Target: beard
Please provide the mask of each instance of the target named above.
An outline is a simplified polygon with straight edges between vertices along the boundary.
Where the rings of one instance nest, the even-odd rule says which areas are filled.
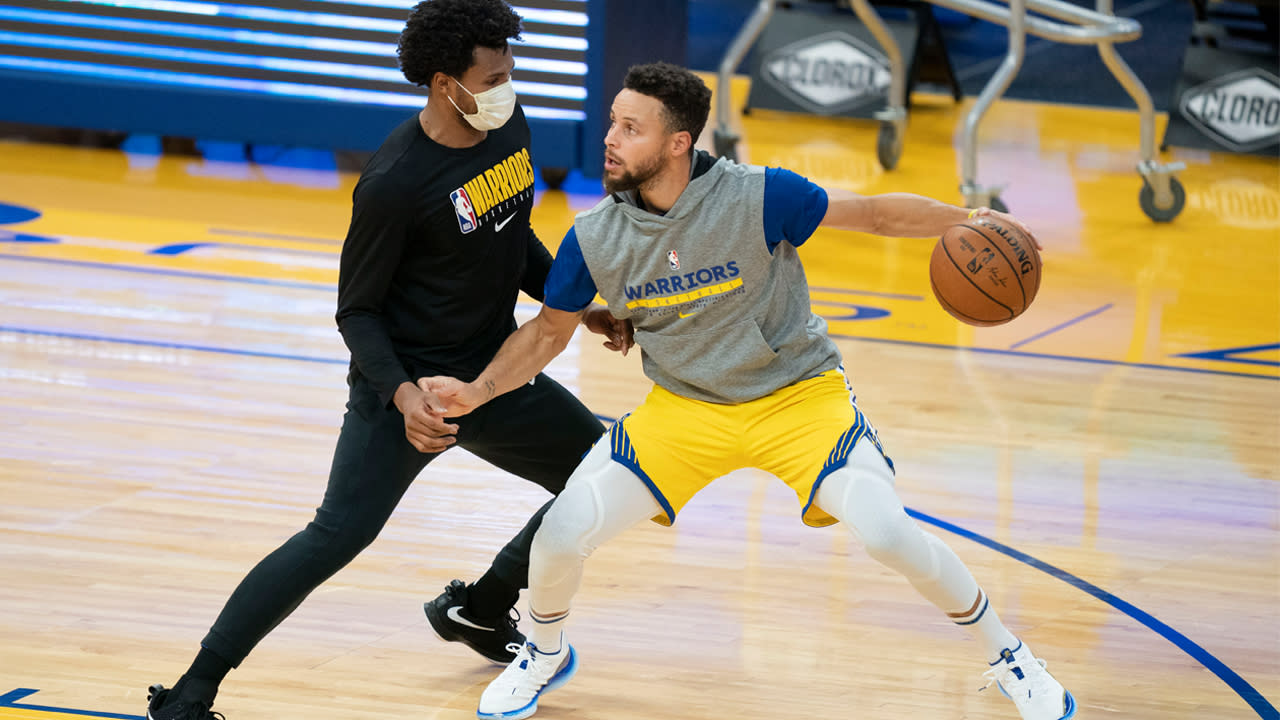
[[[624,170],[620,176],[612,177],[606,174],[603,180],[605,191],[611,194],[631,191],[639,189],[659,174],[663,167],[661,155],[656,155],[646,161],[637,164],[634,170]]]

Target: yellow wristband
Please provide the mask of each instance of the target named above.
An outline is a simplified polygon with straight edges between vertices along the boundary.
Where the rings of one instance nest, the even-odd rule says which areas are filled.
[[[977,214],[979,209],[975,208],[976,209],[971,210],[969,214],[968,213],[968,218],[971,219]]]

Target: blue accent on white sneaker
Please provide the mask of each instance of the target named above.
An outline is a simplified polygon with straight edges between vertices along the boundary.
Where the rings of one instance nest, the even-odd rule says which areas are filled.
[[[1065,713],[1060,720],[1068,720],[1076,715],[1076,703],[1070,691],[1064,689],[1065,697]]]
[[[993,683],[1008,698],[1013,701],[1023,720],[1067,720],[1075,716],[1076,706],[1074,698],[1045,668],[1045,661],[1035,657],[1029,648],[1020,642],[1017,648],[1002,651],[999,659],[991,664],[985,675],[989,678],[988,687]]]
[[[1076,704],[1073,696],[1070,692],[1064,688],[1064,714],[1056,720],[1069,720],[1075,716],[1076,712]],[[1008,692],[1002,686],[997,683],[997,687],[1006,698],[1012,699]]]
[[[490,684],[482,695],[476,716],[482,720],[522,720],[536,714],[539,697],[548,692],[557,689],[567,683],[577,671],[578,663],[576,652],[571,645],[567,646],[568,656],[544,683],[538,683],[539,663],[559,658],[560,653],[550,654],[542,653],[529,641],[504,672]],[[524,704],[514,708],[506,707],[508,701],[517,700],[531,694]],[[491,709],[485,710],[487,704]]]

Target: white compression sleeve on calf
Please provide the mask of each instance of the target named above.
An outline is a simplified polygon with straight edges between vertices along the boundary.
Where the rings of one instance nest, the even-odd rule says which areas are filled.
[[[987,660],[998,657],[1002,649],[1016,647],[1017,641],[1002,624],[968,569],[954,552],[937,537],[924,531],[907,514],[894,488],[892,472],[878,450],[869,441],[861,440],[849,455],[846,466],[830,474],[818,489],[817,502],[822,509],[846,524],[874,559],[905,576],[920,593],[955,622],[969,628],[982,645]]]
[[[546,514],[532,544],[529,575],[530,609],[535,621],[530,629],[529,639],[538,647],[554,648],[558,646],[561,631],[573,598],[580,584],[584,561],[598,546],[636,524],[664,512],[648,488],[634,473],[611,459],[610,445],[607,434],[588,454],[567,482],[566,488],[558,497]],[[537,617],[554,618],[551,622],[540,622]]]

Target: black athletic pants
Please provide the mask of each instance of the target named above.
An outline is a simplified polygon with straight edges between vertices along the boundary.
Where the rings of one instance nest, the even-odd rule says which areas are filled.
[[[395,407],[385,408],[363,377],[355,376],[323,501],[312,522],[264,559],[241,581],[201,644],[237,667],[262,638],[286,618],[314,589],[346,565],[374,540],[415,478],[437,454],[423,454],[414,449],[405,436],[403,417]],[[533,383],[498,397],[458,420],[457,444],[499,468],[540,485],[557,495],[583,456],[604,432],[603,424],[571,394],[552,379],[540,374]],[[495,574],[514,588],[527,588],[528,560],[532,540],[550,500],[498,554],[493,565]]]

